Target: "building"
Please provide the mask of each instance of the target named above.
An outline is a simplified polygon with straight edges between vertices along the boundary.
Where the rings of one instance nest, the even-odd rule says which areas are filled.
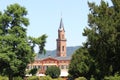
[[[32,63],[28,65],[28,69],[36,68],[40,69],[39,70],[37,74],[39,76],[45,75],[44,74],[46,70],[49,66],[56,66],[60,68],[61,72],[60,76],[64,77],[68,76],[68,68],[70,63],[71,57],[68,57],[66,53],[66,41],[67,41],[65,37],[65,31],[64,26],[62,20],[62,19],[61,17],[60,24],[60,25],[58,29],[58,39],[56,39],[57,44],[57,48],[56,57],[53,57],[49,56],[45,58],[41,59],[38,59],[36,60]]]

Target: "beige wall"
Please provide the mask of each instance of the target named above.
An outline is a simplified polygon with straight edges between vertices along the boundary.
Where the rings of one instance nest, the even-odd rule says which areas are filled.
[[[68,67],[69,67],[70,60],[57,60],[49,58],[46,59],[37,61],[36,61],[33,63],[28,65],[28,68],[29,70],[33,68],[38,68],[39,69],[39,73],[45,73],[45,71],[47,68],[47,67],[51,66],[55,66],[59,67],[61,71],[63,70],[68,71]]]

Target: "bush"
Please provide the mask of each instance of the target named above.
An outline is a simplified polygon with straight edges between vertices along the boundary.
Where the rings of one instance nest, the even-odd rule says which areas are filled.
[[[8,80],[8,77],[4,76],[0,76],[0,80]]]
[[[95,80],[94,76],[92,74],[90,80]]]
[[[41,76],[39,80],[54,80],[49,76],[43,76],[42,78]]]
[[[60,74],[60,70],[59,67],[53,66],[49,66],[51,67],[48,67],[45,73],[47,75],[48,75],[53,78],[58,78]]]
[[[23,80],[22,77],[14,77],[13,80]]]
[[[90,80],[94,80],[96,79],[92,77],[91,79],[90,77]]]
[[[64,80],[61,78],[55,78],[57,79],[52,79],[55,80]]]
[[[88,80],[84,77],[79,77],[74,80]]]
[[[117,73],[116,72],[114,76],[107,76],[103,79],[106,80],[120,80],[120,75]]]
[[[120,76],[108,76],[110,77],[105,77],[104,80],[120,80]]]
[[[41,79],[37,76],[31,76],[26,79],[28,80],[39,80]]]
[[[28,80],[64,80],[61,78],[57,78],[53,79],[49,76],[40,76],[42,77],[35,76],[31,76],[26,79]],[[16,80],[18,80],[17,78]]]
[[[36,75],[36,74],[38,70],[37,68],[34,68],[30,70],[29,73],[29,74]]]

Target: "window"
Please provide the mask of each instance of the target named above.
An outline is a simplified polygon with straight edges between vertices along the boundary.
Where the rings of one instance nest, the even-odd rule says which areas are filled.
[[[62,36],[62,39],[64,39],[64,33]]]
[[[66,69],[70,68],[68,67],[70,66],[66,65]]]
[[[38,66],[38,68],[41,68],[41,66]]]
[[[48,67],[48,66],[43,67],[45,68],[46,71]]]
[[[64,69],[64,65],[61,65],[61,69]]]
[[[33,68],[37,68],[35,64],[33,67]]]
[[[62,51],[64,51],[64,46],[62,46]]]

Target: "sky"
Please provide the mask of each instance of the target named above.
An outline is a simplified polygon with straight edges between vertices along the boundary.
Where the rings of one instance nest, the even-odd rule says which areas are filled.
[[[58,36],[58,30],[60,23],[60,21],[61,17],[62,17],[65,30],[65,33],[67,41],[67,46],[81,46],[83,42],[87,41],[86,40],[86,37],[82,36],[82,35],[84,28],[88,26],[88,20],[89,8],[87,2],[96,2],[94,3],[99,4],[101,0],[0,0],[0,11],[4,11],[8,5],[16,3],[20,4],[20,5],[25,7],[28,12],[27,18],[29,18],[30,24],[27,29],[27,35],[30,36],[34,37],[38,37],[44,34],[46,34],[48,36],[45,49],[46,48],[48,50],[52,50],[56,49],[56,40]],[[111,0],[104,0],[107,2],[110,4],[111,4]]]

